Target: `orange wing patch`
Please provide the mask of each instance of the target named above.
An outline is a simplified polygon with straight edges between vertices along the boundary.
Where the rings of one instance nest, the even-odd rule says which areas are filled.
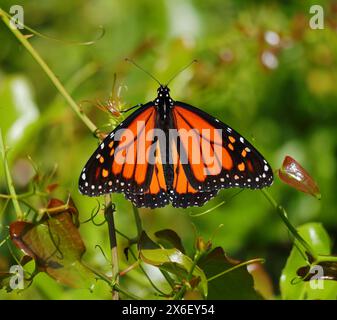
[[[161,191],[167,191],[167,187],[166,185],[163,167],[162,157],[161,155],[159,142],[156,142],[155,158],[155,162],[153,170],[152,177],[147,193],[153,194],[157,194]]]
[[[176,128],[177,128],[181,143],[187,155],[188,163],[192,171],[194,178],[200,183],[204,182],[209,176],[215,175],[219,175],[223,169],[230,170],[233,168],[233,159],[227,150],[223,145],[221,131],[213,126],[204,119],[195,113],[188,110],[182,107],[175,106],[173,111]],[[230,141],[235,142],[235,138],[231,137]],[[231,150],[234,149],[230,143]]]

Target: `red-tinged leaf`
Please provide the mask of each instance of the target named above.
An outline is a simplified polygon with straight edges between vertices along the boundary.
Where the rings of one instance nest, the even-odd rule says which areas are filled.
[[[49,193],[52,193],[59,185],[56,183],[52,183],[54,184],[50,184],[46,187],[46,191]]]
[[[48,210],[49,208],[48,213],[45,213],[42,219],[42,220],[49,219],[50,216],[64,212],[68,212],[72,218],[74,224],[78,229],[79,225],[79,213],[72,199],[70,197],[67,205],[62,201],[58,199],[52,198],[49,202],[47,208]]]
[[[48,208],[57,210],[45,214],[38,224],[33,224],[28,222],[20,221],[13,222],[10,226],[10,236],[13,243],[27,255],[34,259],[38,270],[45,272],[62,284],[77,288],[92,288],[96,280],[94,275],[86,266],[81,263],[81,259],[85,251],[85,247],[78,230],[73,221],[75,208],[72,208],[61,211],[61,207],[66,205],[62,201],[55,199],[50,201]]]
[[[312,195],[318,199],[322,198],[321,197],[320,191],[316,183],[306,170],[294,159],[290,156],[286,156],[283,163],[282,168],[278,172],[280,179],[285,183],[300,191]]]

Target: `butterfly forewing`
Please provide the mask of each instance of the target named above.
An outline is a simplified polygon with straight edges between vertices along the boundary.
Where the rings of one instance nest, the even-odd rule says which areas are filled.
[[[179,154],[185,158],[183,166],[184,170],[189,181],[194,188],[201,191],[210,191],[222,188],[236,187],[256,189],[265,187],[271,185],[273,181],[273,175],[271,167],[259,152],[244,138],[234,130],[225,124],[199,109],[181,102],[176,102],[172,110],[174,123],[178,131],[178,142],[180,143]],[[185,132],[189,132],[188,136]]]
[[[143,193],[125,192],[125,195],[127,199],[131,200],[133,204],[137,207],[146,207],[153,208],[162,207],[166,206],[169,202],[169,194],[165,178],[164,167],[162,156],[162,153],[159,140],[154,139],[152,147],[153,147],[154,153],[153,168],[148,173],[150,178],[148,186]]]
[[[138,154],[138,141],[145,141],[146,147],[149,151],[152,142],[150,137],[146,142],[145,135],[155,127],[157,112],[153,105],[149,103],[141,107],[130,116],[110,133],[99,146],[90,158],[82,171],[79,181],[79,189],[82,194],[94,196],[115,192],[142,193],[147,190],[150,183],[153,166],[143,156],[143,159],[137,158]]]

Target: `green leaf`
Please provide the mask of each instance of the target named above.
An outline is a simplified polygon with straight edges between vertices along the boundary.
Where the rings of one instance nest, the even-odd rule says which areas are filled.
[[[294,246],[289,256],[285,267],[282,272],[280,282],[280,286],[282,299],[336,299],[337,293],[337,283],[333,281],[323,281],[323,288],[316,287],[312,287],[310,282],[304,281],[297,274],[298,270],[308,265],[304,257],[296,246]],[[298,231],[303,238],[308,242],[316,254],[321,255],[331,255],[331,247],[330,238],[321,223],[309,223],[299,227]],[[298,245],[296,241],[294,243]]]
[[[178,234],[174,231],[170,229],[165,229],[163,230],[157,231],[155,234],[155,236],[161,240],[165,240],[164,241],[169,243],[170,244],[175,248],[179,250],[183,253],[185,253],[185,250],[182,243],[181,239]]]
[[[198,266],[194,266],[193,261],[187,256],[177,249],[165,249],[161,248],[157,245],[143,232],[140,241],[139,245],[140,253],[140,258],[146,263],[157,267],[161,269],[169,272],[177,276],[180,281],[186,280],[190,272],[193,268],[192,276],[196,278],[200,278],[199,287],[203,295],[206,297],[208,293],[207,279],[204,273]]]
[[[252,277],[248,272],[246,267],[241,267],[227,273],[213,280],[208,282],[208,291],[209,289],[208,299],[213,300],[240,299],[240,300],[257,299],[261,299],[261,297],[254,289],[254,282]],[[237,264],[237,262],[235,262],[226,257],[224,251],[220,246],[214,249],[206,256],[199,261],[198,265],[205,273],[208,279],[219,274],[224,271],[231,268]]]
[[[37,225],[28,222],[20,221],[13,222],[10,226],[10,235],[13,243],[25,253],[34,259],[39,271],[44,271],[59,282],[70,287],[92,289],[96,281],[94,274],[85,266],[81,263],[81,259],[85,251],[85,247],[78,230],[74,224],[74,213],[69,209],[58,212],[46,214]],[[53,209],[61,208],[65,203],[57,200],[52,200],[48,208]]]

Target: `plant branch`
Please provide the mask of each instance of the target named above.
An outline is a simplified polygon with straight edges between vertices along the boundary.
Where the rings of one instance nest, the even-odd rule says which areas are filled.
[[[118,285],[119,281],[119,270],[118,259],[117,244],[115,227],[114,218],[114,214],[115,210],[114,206],[111,201],[111,196],[106,194],[105,199],[105,218],[108,224],[109,236],[111,252],[112,268],[112,278],[115,284]],[[119,296],[118,291],[112,290],[112,294],[113,300],[118,300]]]
[[[220,273],[213,276],[208,279],[208,282],[212,281],[218,278],[241,267],[255,263],[264,263],[265,261],[265,260],[261,258],[256,258],[258,259],[254,259],[243,262],[236,265],[228,269],[227,269]]]
[[[7,160],[7,153],[5,145],[2,134],[2,130],[0,128],[0,147],[4,166],[4,170],[8,188],[10,194],[17,218],[19,220],[23,220],[24,216],[24,214],[22,211],[18,201],[17,196],[11,176]]]
[[[77,104],[69,94],[62,84],[46,63],[39,54],[33,47],[24,35],[20,32],[18,28],[13,28],[10,23],[10,18],[8,14],[0,8],[0,16],[4,23],[20,42],[27,50],[44,71],[49,78],[58,90],[68,103],[73,110],[82,121],[89,129],[93,133],[97,132],[97,128],[93,122],[83,113]]]

